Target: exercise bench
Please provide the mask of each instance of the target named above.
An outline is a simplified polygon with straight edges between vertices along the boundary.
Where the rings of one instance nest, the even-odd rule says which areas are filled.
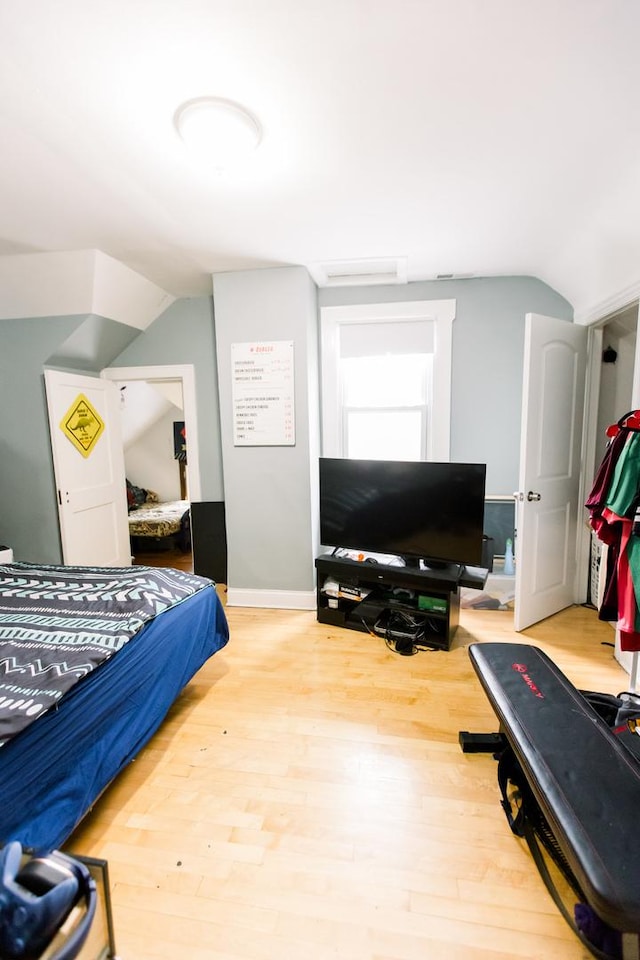
[[[640,739],[625,726],[617,731],[604,720],[586,694],[576,689],[546,654],[535,646],[516,643],[472,643],[468,650],[473,667],[499,721],[500,734],[477,735],[460,732],[460,744],[464,752],[489,751],[499,759],[507,753],[515,761],[529,791],[579,889],[580,898],[595,915],[595,920],[618,935],[620,947],[613,952],[593,942],[562,913],[595,956],[637,957],[640,926],[640,762],[627,745]],[[508,813],[505,793],[503,803],[513,830],[514,818]]]

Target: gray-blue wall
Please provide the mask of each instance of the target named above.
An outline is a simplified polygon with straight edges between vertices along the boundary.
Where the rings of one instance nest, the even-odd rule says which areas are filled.
[[[229,572],[229,584],[233,589],[271,591],[312,591],[314,583],[314,559],[317,546],[317,477],[319,440],[317,345],[317,316],[315,287],[304,267],[290,267],[214,275],[214,295],[218,354]],[[237,447],[233,446],[231,344],[267,340],[294,342],[295,446]]]
[[[194,366],[198,423],[199,456],[201,477],[201,500],[206,501],[220,501],[224,499],[223,488],[216,355],[212,297],[182,298],[175,302],[165,311],[123,351],[116,356],[108,366],[115,367],[135,367],[190,364]]]
[[[453,330],[452,458],[488,463],[488,493],[508,494],[517,488],[525,313],[534,312],[572,319],[571,305],[542,282],[528,276],[416,283],[389,287],[316,289],[303,267],[219,275],[214,280],[215,320],[212,297],[186,298],[173,303],[144,333],[93,317],[51,317],[0,321],[0,541],[13,547],[16,558],[58,563],[61,559],[55,493],[42,369],[48,364],[93,373],[105,366],[195,365],[203,501],[233,500],[228,532],[233,559],[232,576],[237,586],[256,589],[307,590],[313,577],[310,562],[315,548],[317,499],[313,487],[317,454],[317,305],[453,298],[458,303]],[[269,340],[292,339],[295,345],[297,448],[233,448],[231,441],[229,344],[254,339]],[[253,495],[258,486],[266,492],[259,501]]]
[[[414,300],[456,299],[456,318],[453,324],[452,369],[451,458],[455,461],[487,463],[487,493],[497,495],[511,494],[518,487],[523,371],[525,315],[530,312],[572,320],[574,311],[568,302],[540,280],[529,277],[499,277],[453,281],[418,282],[405,285],[356,288],[321,289],[318,293],[319,306]]]
[[[45,366],[76,371],[91,375],[108,363],[115,349],[120,349],[138,332],[127,326],[101,317],[75,316],[0,320],[0,541],[12,547],[16,559],[53,563],[60,563],[62,558],[58,522],[56,494],[43,373]]]

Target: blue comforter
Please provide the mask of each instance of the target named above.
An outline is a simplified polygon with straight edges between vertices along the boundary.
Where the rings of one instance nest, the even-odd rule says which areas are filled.
[[[76,683],[120,650],[144,625],[159,614],[212,584],[209,580],[176,570],[146,567],[104,568],[42,565],[16,563],[0,566],[0,747],[50,708]]]

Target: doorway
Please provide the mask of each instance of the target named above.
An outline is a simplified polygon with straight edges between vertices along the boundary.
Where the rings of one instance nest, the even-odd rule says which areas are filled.
[[[597,413],[595,427],[595,465],[600,464],[606,445],[606,428],[631,409],[634,404],[633,396],[638,316],[638,303],[636,302],[608,319],[599,327],[601,334],[600,349],[596,358],[600,360],[600,373],[597,394]]]
[[[192,365],[164,365],[160,366],[108,368],[102,371],[102,377],[119,385],[124,416],[123,421],[129,420],[130,435],[151,430],[151,425],[162,418],[172,420],[167,430],[172,430],[175,422],[181,419],[184,423],[184,433],[188,439],[188,453],[186,463],[175,460],[175,482],[172,486],[168,479],[167,493],[174,491],[177,496],[162,499],[197,501],[201,499],[201,490],[194,369]],[[192,546],[188,554],[180,557],[170,544],[176,560],[170,566],[193,567]],[[156,543],[143,557],[138,549],[133,562],[146,562],[155,555],[154,565],[159,565],[160,551],[155,551]],[[150,482],[149,488],[154,489]]]
[[[597,469],[602,460],[607,442],[606,429],[630,410],[640,406],[640,365],[638,359],[640,344],[637,337],[639,306],[637,299],[595,323],[590,332],[589,389],[585,424],[584,471],[582,498],[583,504],[590,492]],[[577,597],[586,599],[596,606],[599,577],[599,555],[602,548],[585,521],[579,548],[579,571],[580,581],[577,586]],[[637,658],[620,650],[616,641],[616,658],[628,673],[636,674]]]

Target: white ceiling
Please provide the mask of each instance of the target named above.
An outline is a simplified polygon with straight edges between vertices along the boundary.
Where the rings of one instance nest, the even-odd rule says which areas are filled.
[[[210,293],[213,272],[268,266],[395,256],[407,258],[409,280],[433,278],[439,274],[534,275],[549,283],[583,312],[640,280],[640,4],[635,0],[66,0],[5,0],[0,5],[0,254],[99,248],[177,296]],[[205,94],[245,103],[263,123],[264,138],[251,168],[224,177],[192,164],[171,124],[179,103]]]

